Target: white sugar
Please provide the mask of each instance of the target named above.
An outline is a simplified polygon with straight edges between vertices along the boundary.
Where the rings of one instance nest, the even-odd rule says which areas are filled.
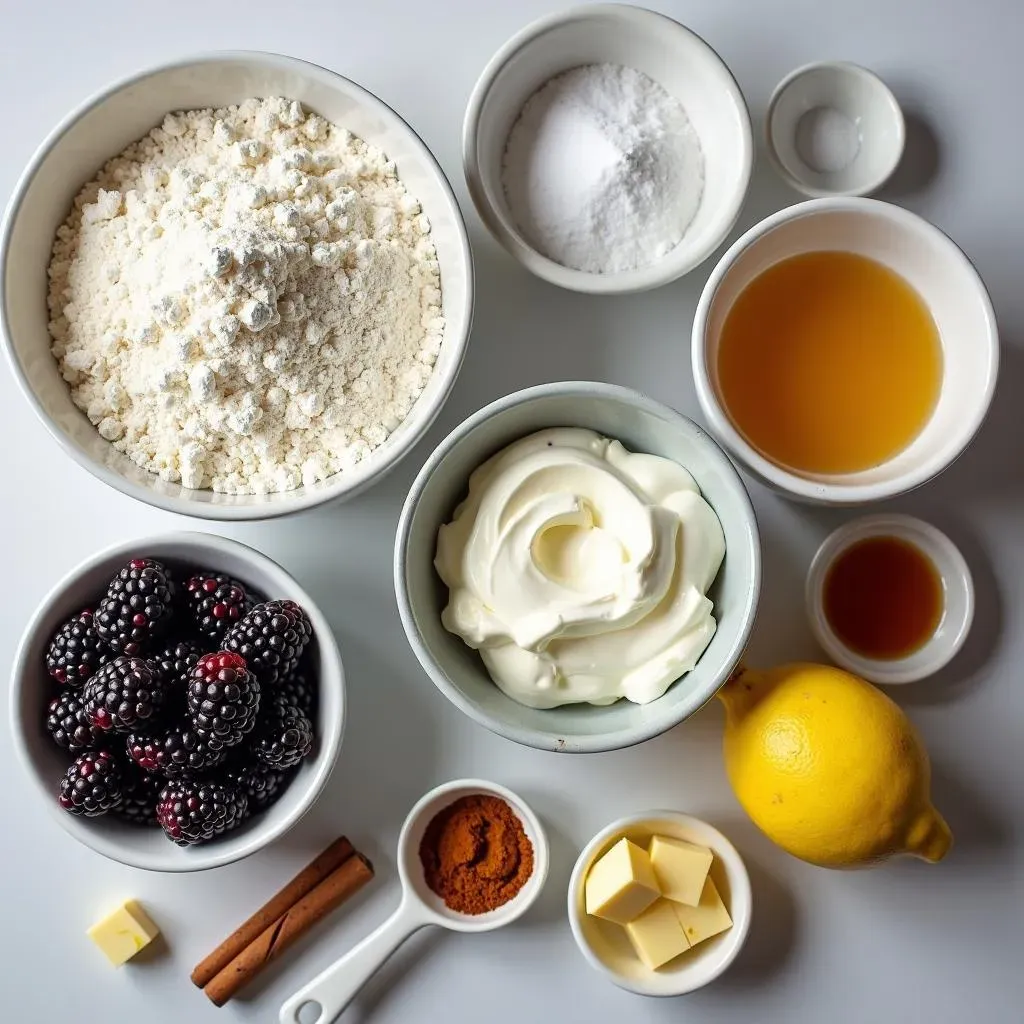
[[[699,209],[704,185],[704,163],[700,143],[680,102],[647,76],[627,67],[604,64],[578,67],[549,80],[528,100],[508,137],[502,179],[513,218],[529,244],[554,261],[571,268],[596,273],[618,272],[649,266],[677,246]]]

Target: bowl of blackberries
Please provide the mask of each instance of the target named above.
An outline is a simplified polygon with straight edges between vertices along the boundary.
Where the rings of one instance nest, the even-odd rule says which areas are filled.
[[[118,544],[74,569],[44,600],[25,633],[13,671],[12,708],[15,742],[37,791],[66,830],[99,853],[131,866],[162,871],[192,871],[223,865],[254,853],[285,833],[308,810],[327,782],[339,752],[345,716],[344,679],[340,655],[329,625],[306,592],[275,562],[244,544],[211,535],[186,533]]]

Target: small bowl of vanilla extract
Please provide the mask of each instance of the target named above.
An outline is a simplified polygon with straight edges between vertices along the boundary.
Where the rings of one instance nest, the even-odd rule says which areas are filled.
[[[858,518],[837,529],[822,543],[811,564],[806,583],[807,613],[817,640],[836,664],[876,684],[903,684],[926,678],[945,666],[963,645],[972,623],[975,603],[972,575],[965,559],[950,539],[932,525],[909,515],[883,514]]]

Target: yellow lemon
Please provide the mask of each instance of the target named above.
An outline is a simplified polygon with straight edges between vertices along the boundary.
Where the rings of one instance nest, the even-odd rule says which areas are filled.
[[[945,855],[953,842],[949,827],[930,804],[930,767],[926,750],[903,711],[878,689],[852,674],[824,665],[797,663],[762,672],[741,668],[718,694],[726,709],[724,752],[727,773],[739,801],[755,823],[770,839],[792,854],[811,863],[833,868],[865,866],[898,854],[912,854],[934,863]]]

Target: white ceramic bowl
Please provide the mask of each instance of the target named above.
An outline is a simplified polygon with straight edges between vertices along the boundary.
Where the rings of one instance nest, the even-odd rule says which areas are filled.
[[[232,863],[264,848],[290,830],[309,809],[327,783],[339,753],[346,713],[344,677],[340,655],[331,627],[312,599],[285,570],[261,553],[236,541],[201,533],[177,533],[122,542],[96,554],[69,572],[44,598],[27,627],[16,656],[12,674],[10,706],[14,746],[33,794],[71,836],[104,856],[132,867],[165,872],[197,871]],[[316,723],[316,747],[277,802],[239,828],[207,844],[182,849],[168,840],[159,828],[143,829],[122,822],[110,814],[88,819],[62,811],[56,800],[59,780],[72,759],[55,745],[44,728],[47,703],[60,690],[47,674],[44,661],[48,642],[61,623],[84,607],[93,605],[114,573],[133,556],[151,556],[167,562],[207,567],[227,573],[272,599],[293,599],[307,611],[314,629],[313,657],[319,680],[319,708]],[[110,742],[124,743],[125,737],[117,733]]]
[[[963,646],[973,621],[975,604],[973,580],[968,564],[959,550],[947,536],[930,524],[911,516],[891,514],[880,514],[858,518],[835,530],[820,546],[810,566],[805,587],[806,608],[811,627],[820,645],[838,665],[872,682],[880,684],[899,684],[913,682],[934,674],[947,664]],[[942,582],[943,612],[934,634],[922,647],[903,658],[888,660],[867,658],[847,647],[831,628],[824,610],[824,587],[829,568],[841,553],[857,542],[876,536],[896,537],[914,545],[931,560]]]
[[[61,122],[43,142],[16,185],[0,234],[0,329],[15,377],[40,419],[68,454],[101,480],[131,496],[173,512],[213,519],[237,520],[270,518],[355,494],[374,483],[408,452],[432,423],[454,385],[469,338],[473,303],[473,267],[465,226],[451,188],[435,159],[412,129],[386,104],[358,85],[324,68],[285,56],[255,52],[222,52],[186,58],[137,73],[90,98]],[[429,217],[440,264],[446,332],[434,373],[406,420],[371,456],[354,467],[319,483],[283,493],[241,496],[186,489],[143,470],[101,437],[83,413],[75,407],[51,355],[46,302],[48,262],[55,232],[67,215],[74,196],[105,162],[160,123],[167,111],[233,105],[251,96],[287,96],[381,148],[397,165],[399,175]]]
[[[755,514],[737,471],[713,440],[696,424],[671,409],[627,388],[588,382],[560,382],[527,389],[498,400],[467,419],[440,444],[421,469],[409,493],[400,518],[395,547],[395,586],[403,627],[418,659],[437,687],[465,714],[498,734],[528,746],[557,751],[586,752],[614,749],[642,742],[678,724],[705,704],[725,682],[742,654],[753,624],[760,588],[760,548]],[[695,668],[652,703],[639,705],[623,700],[609,706],[569,705],[552,709],[531,709],[509,698],[493,683],[477,653],[441,625],[441,614],[449,596],[433,565],[439,526],[449,521],[456,505],[466,496],[469,474],[487,458],[511,442],[543,428],[566,426],[588,428],[620,441],[630,450],[672,458],[690,471],[720,519],[726,538],[726,557],[709,594],[715,604],[716,633]]]
[[[823,62],[798,68],[779,83],[772,96],[766,119],[767,151],[778,173],[793,187],[811,197],[866,195],[882,186],[899,164],[905,144],[905,126],[902,111],[894,95],[879,77],[863,67],[847,62]]]
[[[921,217],[898,207],[872,199],[840,198],[806,201],[773,214],[742,235],[727,251],[705,284],[693,322],[691,356],[697,397],[711,429],[729,453],[762,482],[795,499],[826,505],[853,505],[882,500],[914,489],[939,474],[963,452],[978,430],[988,410],[995,387],[999,361],[999,344],[995,316],[985,285],[964,253],[943,233]],[[798,474],[769,461],[733,425],[722,396],[717,371],[718,347],[723,325],[734,302],[751,281],[779,261],[808,251],[851,251],[876,260],[899,274],[917,291],[930,310],[940,336],[944,365],[940,396],[932,416],[917,437],[904,450],[878,466],[853,474]]]
[[[648,811],[620,819],[599,832],[582,851],[572,872],[568,892],[568,917],[575,941],[588,962],[621,988],[645,996],[679,996],[703,987],[721,975],[735,959],[747,938],[752,917],[752,892],[748,873],[741,857],[731,842],[716,828],[698,819],[673,811]],[[699,944],[658,970],[652,972],[637,957],[622,927],[587,914],[585,907],[585,883],[588,872],[597,859],[624,835],[644,848],[655,833],[709,847],[715,855],[710,874],[734,923],[730,929]]]
[[[463,128],[463,161],[469,190],[481,218],[498,241],[528,270],[553,284],[576,291],[592,293],[627,293],[653,288],[679,278],[699,265],[717,248],[736,222],[746,194],[753,165],[753,148],[749,116],[743,95],[724,62],[704,40],[673,20],[642,8],[613,3],[575,8],[537,20],[512,37],[487,64],[470,97]],[[679,245],[652,266],[624,272],[597,274],[566,268],[536,251],[517,228],[507,203],[502,180],[502,163],[509,132],[528,98],[551,77],[577,66],[605,62],[631,67],[649,76],[682,103],[703,147],[705,165],[705,185],[700,207]]]

